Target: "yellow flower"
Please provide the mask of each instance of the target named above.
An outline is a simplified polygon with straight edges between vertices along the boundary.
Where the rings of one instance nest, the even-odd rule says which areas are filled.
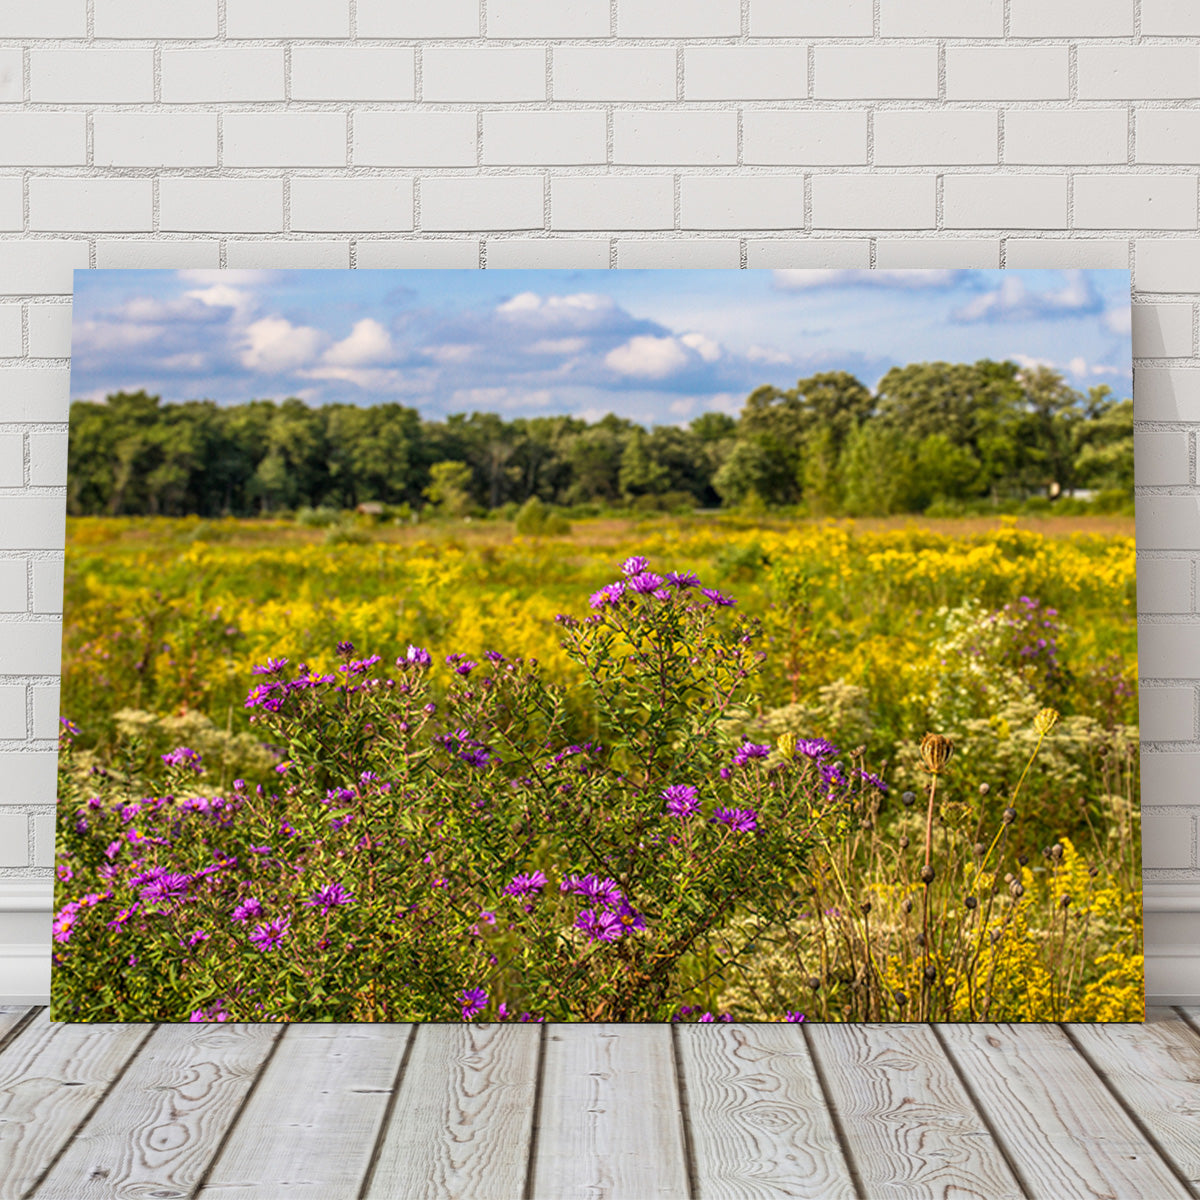
[[[1059,719],[1058,711],[1049,707],[1039,710],[1034,719],[1034,729],[1039,735],[1044,736],[1052,729]]]
[[[777,739],[776,746],[779,752],[785,759],[789,759],[793,757],[795,751],[796,737],[795,733],[785,732]]]

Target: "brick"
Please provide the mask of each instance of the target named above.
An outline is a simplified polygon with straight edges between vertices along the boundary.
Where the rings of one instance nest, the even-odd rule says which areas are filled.
[[[538,238],[489,238],[486,245],[486,261],[489,269],[606,269],[609,265],[609,243],[607,239],[542,237]]]
[[[48,166],[81,165],[86,164],[86,116],[80,112],[25,112],[21,113],[0,113],[0,165],[27,166]]]
[[[35,814],[33,818],[35,854],[33,864],[36,867],[48,869],[54,867],[55,845],[55,824],[53,815],[47,814]]]
[[[56,793],[57,751],[20,750],[0,753],[0,804],[29,805],[43,804],[54,805]]]
[[[481,34],[479,0],[440,0],[436,5],[424,0],[358,0],[356,25],[359,37],[394,37],[410,39],[477,37]]]
[[[75,268],[87,268],[89,260],[87,241],[36,240],[21,242],[0,242],[0,293],[13,294],[70,294],[73,287],[73,272]]]
[[[813,95],[818,98],[866,99],[870,98],[891,99],[905,98],[934,99],[938,92],[937,48],[933,46],[816,46],[814,58]]]
[[[29,421],[49,422],[66,421],[68,417],[68,389],[70,373],[64,369],[42,369],[17,367],[0,370],[0,421],[7,422]],[[0,531],[7,528],[4,516],[5,508],[0,504]]]
[[[437,269],[470,269],[479,267],[479,246],[477,242],[460,239],[448,240],[436,240],[423,238],[400,240],[360,240],[357,244],[357,263],[359,268],[374,269],[406,268]]]
[[[1141,0],[1141,32],[1143,36],[1190,36],[1200,34],[1200,10],[1189,0]]]
[[[152,182],[147,179],[126,179],[35,177],[29,182],[30,228],[34,230],[68,231],[73,230],[124,232],[149,231],[152,227]]]
[[[730,111],[688,111],[670,110],[640,111],[619,109],[613,113],[613,159],[614,163],[647,165],[670,164],[734,165],[737,161],[737,113]]]
[[[149,49],[89,49],[83,50],[35,49],[30,52],[30,96],[35,103],[105,103],[148,102],[153,99],[153,51]]]
[[[231,240],[227,243],[226,254],[227,266],[231,269],[348,269],[350,265],[350,246],[348,241],[241,241]]]
[[[946,48],[946,98],[950,100],[999,99],[1065,99],[1069,96],[1067,46],[1025,47],[960,47]]]
[[[812,165],[865,164],[867,160],[867,115],[865,111],[810,111],[749,109],[743,112],[743,162],[752,165]]]
[[[1073,39],[1096,36],[1105,37],[1130,37],[1134,33],[1133,0],[1056,0],[1049,4],[1036,0],[1011,0],[1009,35],[1013,37],[1060,37]],[[1147,32],[1143,15],[1143,33]]]
[[[1200,804],[1200,754],[1187,752],[1157,752],[1143,751],[1141,755],[1141,793],[1143,806],[1169,805],[1174,807]]]
[[[1194,687],[1148,687],[1143,685],[1139,689],[1139,728],[1141,739],[1152,742],[1189,741],[1195,740],[1195,712],[1196,692]]]
[[[413,226],[413,183],[411,179],[381,178],[293,178],[291,185],[290,224],[292,230],[312,232],[375,231],[387,232],[412,230]]]
[[[1009,109],[1005,115],[1005,162],[1013,164],[1095,164],[1126,163],[1128,155],[1128,117],[1125,109],[1059,111],[1042,109]]]
[[[96,266],[100,269],[122,268],[149,269],[167,268],[171,269],[220,268],[220,243],[216,240],[171,240],[157,238],[151,241],[138,239],[116,240],[96,240]]]
[[[33,357],[64,358],[69,357],[71,350],[71,322],[72,312],[70,304],[35,304],[28,305],[29,354]]]
[[[598,176],[594,177],[558,177],[551,180],[551,228],[565,230],[668,229],[674,226],[673,179],[668,176]]]
[[[23,52],[18,47],[8,49],[0,49],[0,103],[18,103],[23,100],[24,90],[24,77]]]
[[[0,625],[0,675],[16,675],[23,674],[52,675],[59,673],[61,654],[61,621],[11,621]]]
[[[552,60],[552,84],[554,100],[617,100],[640,101],[672,100],[676,99],[676,53],[671,47],[601,47],[561,46],[554,48]]]
[[[60,614],[63,610],[64,582],[64,559],[34,559],[32,564],[33,586],[33,611],[39,613]],[[63,434],[58,440],[61,446],[60,454],[62,462],[61,473],[65,484],[66,470],[66,438]]]
[[[681,180],[681,227],[695,229],[794,229],[804,224],[804,179],[799,176],[738,177],[734,176],[693,176]]]
[[[1132,306],[1132,344],[1134,357],[1185,357],[1191,355],[1193,347],[1193,308],[1191,304],[1154,304],[1140,303]]]
[[[29,435],[30,455],[30,483],[34,486],[67,486],[67,437],[64,433],[33,433]]]
[[[405,101],[415,98],[415,53],[412,47],[355,47],[297,46],[292,49],[291,62],[290,93],[292,100]]]
[[[8,613],[29,611],[27,559],[22,558],[6,558],[0,558],[0,612]]]
[[[0,867],[26,867],[28,863],[28,817],[24,814],[0,816]]]
[[[27,733],[26,710],[26,689],[24,685],[2,685],[0,689],[0,738],[11,739],[24,739]],[[0,843],[4,837],[0,835]]]
[[[22,189],[22,180],[16,176],[0,178],[0,230],[17,231],[22,229],[24,224]],[[30,228],[34,229],[45,228],[32,222]]]
[[[1185,485],[1191,483],[1190,447],[1188,435],[1182,431],[1156,432],[1137,431],[1134,435],[1135,483],[1140,486],[1171,485]]]
[[[474,166],[477,161],[477,125],[475,112],[372,112],[356,113],[353,125],[353,158],[355,165],[408,166]]]
[[[795,46],[703,46],[686,48],[684,52],[684,98],[688,100],[710,100],[741,99],[747,100],[802,99],[808,96],[808,64],[806,48]]]
[[[1200,368],[1188,367],[1177,368],[1137,367],[1134,373],[1134,397],[1135,419],[1139,421],[1200,421]]]
[[[1046,227],[1056,229],[1067,223],[1067,179],[1061,176],[946,176],[943,186],[943,219],[946,228],[1027,228]]]
[[[208,231],[220,233],[255,232],[277,232],[283,228],[283,192],[281,180],[269,178],[239,179],[164,177],[159,184],[160,228],[164,231]]]
[[[188,0],[187,4],[174,0],[94,0],[94,33],[97,38],[135,38],[142,39],[177,38],[200,39],[215,38],[218,33],[217,0]]]
[[[1088,239],[1073,236],[1058,239],[1044,238],[1030,239],[1006,238],[1006,265],[1010,267],[1127,269],[1129,265],[1129,242],[1124,240]]]
[[[815,176],[812,182],[812,221],[814,228],[873,229],[929,228],[935,224],[935,180],[933,176],[860,176]]]
[[[590,110],[545,112],[517,111],[484,112],[483,117],[482,162],[493,165],[560,165],[605,163],[607,156],[607,129],[605,112],[597,109]]]
[[[599,38],[609,36],[609,0],[488,0],[486,36],[498,38]]]
[[[843,239],[811,237],[807,238],[747,239],[747,267],[752,268],[791,269],[870,268],[870,242],[866,239]]]
[[[187,166],[204,167],[217,165],[217,116],[213,113],[172,112],[160,113],[97,112],[93,118],[93,152],[95,166]]]
[[[1200,110],[1188,109],[1142,109],[1137,112],[1135,128],[1135,156],[1138,163],[1156,163],[1189,165],[1200,160]]]
[[[81,38],[87,36],[86,0],[43,0],[37,4],[9,4],[5,6],[3,35],[6,39],[29,38]]]
[[[56,685],[34,685],[29,688],[33,703],[33,723],[32,736],[36,738],[57,738],[60,727],[60,688]]]
[[[350,35],[349,0],[226,0],[226,38],[344,38]]]
[[[254,48],[168,49],[162,51],[161,94],[163,103],[246,102],[282,100],[285,95],[283,48],[275,47]]]
[[[1138,632],[1138,667],[1140,675],[1147,678],[1182,679],[1200,678],[1200,626],[1181,624],[1151,624],[1141,623]]]
[[[741,31],[741,0],[691,0],[685,5],[665,5],[659,0],[617,0],[617,33],[619,37],[683,39],[688,38],[737,36]]]
[[[226,113],[223,122],[223,164],[234,167],[345,166],[347,155],[347,119],[345,113],[290,113]]]
[[[1140,241],[1136,243],[1134,283],[1139,291],[1191,292],[1200,291],[1200,240],[1170,240]]]
[[[823,0],[750,0],[750,36],[755,37],[871,37],[873,32],[872,0],[844,0],[835,6]]]
[[[539,47],[428,47],[423,54],[423,98],[427,101],[495,102],[538,100],[546,99],[545,49]]]
[[[21,305],[9,303],[0,305],[0,357],[16,357],[23,354],[21,321]]]
[[[1140,614],[1179,614],[1192,612],[1192,563],[1185,559],[1153,559],[1139,557],[1137,564],[1137,607]]]
[[[740,245],[738,239],[687,239],[618,241],[617,246],[617,267],[624,269],[738,269],[740,265]]]
[[[1197,98],[1200,94],[1200,47],[1169,45],[1137,46],[1081,46],[1077,52],[1078,92],[1080,99]]]
[[[507,175],[482,177],[431,177],[423,179],[421,193],[422,229],[434,231],[471,231],[543,228],[544,223],[544,187],[542,177],[537,175]]]
[[[894,37],[1001,37],[1004,33],[1003,0],[960,0],[952,4],[943,0],[880,0],[880,35],[885,38]]]
[[[1143,495],[1136,498],[1136,538],[1139,548],[1150,550],[1200,550],[1200,497],[1187,496]],[[1142,667],[1146,674],[1163,674],[1163,671],[1152,671]],[[1167,675],[1188,674],[1184,672],[1173,671]],[[1135,389],[1135,410],[1137,402],[1137,394]]]
[[[1174,814],[1146,813],[1142,828],[1142,860],[1144,869],[1184,869],[1193,867],[1195,859],[1195,818],[1189,814]]]
[[[21,488],[24,484],[24,436],[17,433],[0,433],[0,488]]]
[[[1197,199],[1195,176],[1135,175],[1078,175],[1075,180],[1073,225],[1078,228],[1122,228],[1195,229],[1197,224]]]
[[[998,118],[993,110],[945,109],[940,111],[884,110],[876,111],[874,127],[875,163],[879,165],[968,164],[990,164],[998,162],[999,142]]]

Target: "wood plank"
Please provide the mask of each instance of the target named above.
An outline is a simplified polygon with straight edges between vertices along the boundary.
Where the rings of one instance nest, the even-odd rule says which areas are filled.
[[[265,1195],[273,1198],[314,1197],[318,1200],[356,1200],[371,1162],[377,1138],[413,1025],[355,1025],[315,1024],[288,1027],[196,1200],[261,1200]]]
[[[1153,1019],[1148,1012],[1146,1024],[1071,1024],[1064,1028],[1089,1059],[1094,1069],[1103,1075],[1191,1185],[1200,1188],[1200,1036],[1177,1017]]]
[[[1067,1197],[1102,1197],[1106,1200],[1169,1200],[1189,1193],[1147,1142],[1060,1028],[1054,1025],[940,1025],[938,1030],[1031,1194],[1051,1200]]]
[[[856,1194],[802,1031],[796,1025],[682,1024],[675,1027],[694,1161],[697,1200],[776,1200],[783,1196],[819,1200],[853,1200]]]
[[[689,1189],[669,1026],[570,1024],[550,1027],[547,1032],[532,1192],[533,1200],[575,1200],[685,1200]]]
[[[201,1023],[158,1026],[130,1066],[33,1195],[40,1200],[144,1200],[184,1200],[197,1187],[283,1027],[279,1025]]]
[[[27,1192],[51,1164],[151,1032],[147,1026],[112,1024],[65,1024],[49,1021],[48,1009],[42,1008],[0,1055],[0,1200],[16,1200]]]
[[[30,1014],[34,1011],[32,1006],[0,1006],[0,1047],[4,1046]]]
[[[869,1197],[902,1197],[906,1200],[942,1200],[946,1197],[978,1197],[990,1200],[1016,1200],[1024,1194],[930,1027],[922,1025],[820,1024],[806,1030],[864,1194]]]
[[[465,1024],[423,1025],[417,1031],[397,1097],[383,1137],[366,1196],[373,1200],[513,1200],[524,1192],[536,1088],[540,1025]]]

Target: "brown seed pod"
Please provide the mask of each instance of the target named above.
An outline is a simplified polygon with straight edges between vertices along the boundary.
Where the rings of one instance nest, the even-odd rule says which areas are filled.
[[[984,782],[979,785],[979,794],[982,796],[987,796],[990,791],[990,785],[986,782]]]
[[[861,911],[865,914],[869,914],[872,908],[872,904],[870,900],[863,900],[860,905]]]
[[[894,1000],[897,1005],[902,1008],[907,1004],[907,995],[902,991],[898,990],[894,992]]]
[[[928,984],[932,984],[937,980],[937,968],[931,964],[924,968],[924,977]]]
[[[1010,825],[1016,820],[1017,814],[1016,809],[1010,806],[1004,809],[1002,816],[1002,820],[1005,825]]]
[[[907,849],[910,844],[910,840],[907,835],[903,835],[899,840],[899,845],[901,849]]]
[[[905,791],[901,796],[902,803],[907,807],[911,807],[914,803],[916,798],[914,793],[910,791]]]
[[[903,913],[907,915],[911,913],[913,906],[913,902],[911,897],[907,897],[902,901],[901,908]]]
[[[926,733],[920,744],[920,754],[926,770],[935,776],[940,775],[945,768],[953,752],[953,745],[950,739],[938,734]]]
[[[922,867],[920,874],[921,881],[928,886],[934,881],[935,876],[935,872],[932,865],[927,864]]]
[[[982,858],[986,852],[986,848],[985,844],[981,842],[976,842],[973,848],[976,857]]]
[[[972,895],[968,895],[964,901],[965,907],[969,910],[974,910],[978,905],[978,901],[976,897]]]
[[[1020,899],[1024,893],[1024,888],[1022,884],[1015,882],[1010,885],[1010,892],[1015,899]]]
[[[821,979],[817,976],[812,976],[808,978],[807,982],[810,989],[815,991],[820,989],[821,985]]]
[[[1056,862],[1061,862],[1064,854],[1063,848],[1061,844],[1057,843],[1050,848],[1050,857]]]

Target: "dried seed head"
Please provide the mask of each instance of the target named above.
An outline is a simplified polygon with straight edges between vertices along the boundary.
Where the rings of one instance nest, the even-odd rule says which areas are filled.
[[[1098,877],[1099,871],[1099,867],[1092,865],[1088,871],[1089,877],[1094,878]]]
[[[1007,872],[1004,877],[1004,881],[1009,884],[1013,883],[1015,881],[1015,877],[1012,872]]]
[[[925,967],[923,972],[925,980],[929,984],[933,984],[937,978],[937,968],[931,964],[931,965]]]
[[[1010,885],[1010,892],[1014,899],[1020,899],[1024,893],[1024,886],[1016,881]]]
[[[915,944],[919,947],[924,947],[926,939],[924,932],[918,932],[915,936]]]
[[[1010,806],[1005,808],[1002,814],[1002,820],[1005,825],[1010,825],[1015,821],[1017,814],[1016,809]]]
[[[898,990],[894,992],[894,1000],[897,1005],[902,1008],[907,1004],[908,996],[902,991]]]
[[[1064,852],[1062,845],[1057,843],[1050,848],[1050,857],[1056,862],[1061,862]]]
[[[910,844],[910,840],[907,835],[903,835],[899,840],[899,845],[901,849],[907,849]]]
[[[981,842],[977,842],[974,846],[974,853],[976,857],[982,858],[986,852],[986,848],[985,844]]]
[[[1002,935],[1002,930],[998,929],[993,929],[989,935],[989,939],[992,945],[995,945],[1000,939]]]
[[[932,865],[927,864],[922,867],[920,874],[921,881],[928,886],[934,881],[935,876],[935,872]]]
[[[946,766],[953,752],[953,745],[950,739],[938,734],[926,733],[920,744],[920,753],[926,770],[935,776],[940,775]]]
[[[1029,860],[1028,855],[1024,854],[1019,854],[1017,862],[1022,866],[1027,866]]]
[[[1047,735],[1058,721],[1059,713],[1053,708],[1047,707],[1040,710],[1034,718],[1034,729],[1041,736]]]
[[[820,989],[821,985],[821,980],[819,977],[814,975],[809,977],[807,981],[809,988],[815,991]]]
[[[978,901],[976,897],[972,895],[968,895],[963,902],[968,910],[974,910],[978,905]]]
[[[869,914],[872,908],[872,904],[870,900],[863,900],[860,905],[861,911],[865,914]]]
[[[907,915],[911,913],[913,906],[913,901],[911,897],[907,897],[902,901],[901,908],[903,913]]]
[[[1060,906],[1064,909],[1068,908],[1071,903],[1071,896],[1068,894],[1063,894],[1060,898]]]
[[[901,797],[902,802],[907,808],[913,805],[915,801],[915,794],[911,791],[905,791]]]
[[[979,785],[979,794],[982,796],[988,796],[990,789],[989,783],[984,782]]]

